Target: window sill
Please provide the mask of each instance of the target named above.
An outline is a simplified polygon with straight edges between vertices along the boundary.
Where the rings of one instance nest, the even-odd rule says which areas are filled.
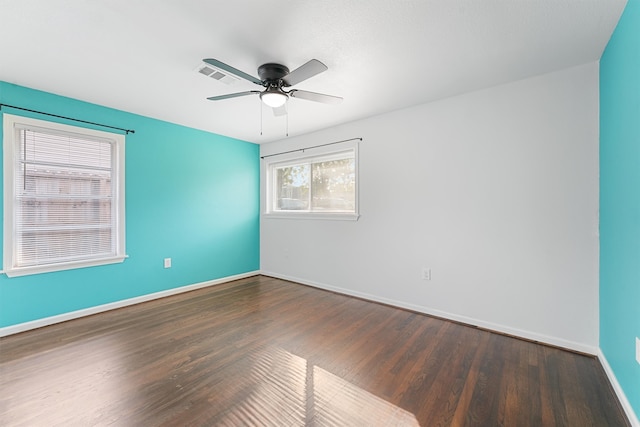
[[[55,264],[35,266],[23,267],[2,270],[2,273],[6,274],[9,278],[14,277],[60,271],[104,265],[121,263],[129,256],[116,256],[114,257],[95,260],[88,260],[71,262]]]
[[[263,213],[263,218],[268,219],[285,219],[308,220],[328,220],[351,221],[357,221],[360,215],[356,213],[329,213],[307,212],[269,212],[267,213]]]

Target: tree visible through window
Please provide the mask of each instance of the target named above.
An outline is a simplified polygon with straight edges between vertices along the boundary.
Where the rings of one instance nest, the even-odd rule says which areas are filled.
[[[347,158],[345,159],[325,161],[312,164],[312,208],[315,210],[340,211],[353,212],[355,209],[355,158]]]
[[[310,205],[309,201],[310,189],[310,169],[309,164],[298,165],[276,168],[277,178],[276,190],[277,192],[277,210],[308,210]]]

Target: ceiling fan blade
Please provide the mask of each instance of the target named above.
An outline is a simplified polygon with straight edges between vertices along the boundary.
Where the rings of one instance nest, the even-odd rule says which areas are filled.
[[[286,104],[281,105],[283,106],[272,108],[274,116],[278,117],[283,116],[285,116],[287,113],[287,109]]]
[[[259,91],[244,91],[246,92],[241,92],[223,95],[217,96],[209,97],[206,99],[213,101],[221,100],[238,97],[254,94],[258,94],[261,92]]]
[[[263,85],[261,80],[222,62],[211,58],[206,58],[208,59],[203,59],[203,63],[204,62],[215,67],[228,72],[238,77],[242,78],[258,85]]]
[[[302,99],[328,104],[340,104],[343,100],[343,98],[335,96],[323,94],[301,90],[294,90],[289,91],[289,96]]]
[[[316,59],[312,59],[296,69],[292,71],[282,79],[284,83],[284,86],[292,86],[297,84],[307,79],[325,71],[329,68],[326,65]]]

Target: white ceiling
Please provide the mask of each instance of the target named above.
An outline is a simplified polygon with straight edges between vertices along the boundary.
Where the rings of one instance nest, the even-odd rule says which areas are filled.
[[[257,77],[257,67],[266,62],[280,62],[293,70],[314,57],[327,65],[329,70],[294,87],[344,97],[341,105],[325,105],[299,99],[289,100],[288,130],[291,136],[422,103],[600,59],[627,0],[239,0],[219,1],[185,0],[0,0],[0,80],[17,84],[253,142],[261,143],[285,138],[287,117],[275,117],[265,106],[261,125],[261,108],[257,95],[212,102],[206,97],[261,88],[244,80],[229,86],[195,72],[203,58],[215,58]]]

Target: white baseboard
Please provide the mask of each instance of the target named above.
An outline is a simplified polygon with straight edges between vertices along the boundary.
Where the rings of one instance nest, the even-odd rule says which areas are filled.
[[[432,308],[381,297],[374,295],[360,292],[294,277],[262,270],[261,274],[310,286],[364,299],[414,311],[446,319],[521,338],[587,354],[596,356],[599,348],[581,343],[567,340],[560,338],[518,329],[473,318],[446,312]]]
[[[6,336],[74,319],[99,313],[156,299],[191,291],[202,288],[216,285],[253,276],[260,274],[259,270],[213,280],[180,287],[145,295],[79,310],[71,312],[0,328],[0,337]]]
[[[598,351],[598,358],[618,398],[618,399],[626,414],[628,419],[633,427],[640,427],[640,422],[637,415],[631,405],[626,396],[615,375],[604,354],[600,348]]]

